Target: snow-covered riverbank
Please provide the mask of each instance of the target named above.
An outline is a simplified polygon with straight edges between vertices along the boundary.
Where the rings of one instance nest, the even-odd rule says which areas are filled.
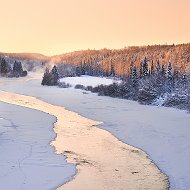
[[[137,149],[119,141],[108,132],[95,127],[95,126],[101,123],[83,117],[75,113],[66,110],[62,107],[52,105],[32,97],[8,92],[0,91],[0,101],[45,112],[56,117],[57,121],[54,125],[54,130],[56,134],[55,140],[51,143],[55,148],[57,154],[65,153],[68,162],[76,164],[78,173],[74,180],[59,188],[58,189],[99,190],[105,189],[109,190],[118,189],[123,189],[127,187],[130,189],[149,189],[162,190],[167,189],[168,185],[167,178],[164,174],[160,173],[159,169],[149,160],[146,154]],[[22,168],[21,165],[25,159],[30,158],[33,152],[33,146],[29,143],[30,149],[28,155],[19,162],[19,169],[24,173],[24,179],[22,183],[23,187],[28,177]]]
[[[169,176],[172,190],[185,190],[189,188],[190,184],[190,171],[189,162],[190,154],[189,143],[190,131],[189,127],[190,119],[190,115],[183,111],[170,108],[159,107],[139,105],[138,103],[130,101],[105,97],[99,97],[95,94],[83,94],[84,91],[72,89],[60,89],[56,87],[42,87],[40,84],[40,80],[36,80],[16,84],[18,83],[9,82],[0,87],[2,89],[10,91],[38,97],[39,98],[52,104],[63,106],[70,110],[77,112],[85,116],[85,117],[105,122],[100,127],[110,131],[113,134],[126,143],[130,144],[147,152],[160,169]]]
[[[55,121],[55,117],[49,115],[38,111],[8,104],[0,102],[0,189],[5,190],[41,190],[54,189],[65,182],[67,182],[75,173],[75,166],[71,164],[66,163],[65,157],[62,155],[55,155],[53,147],[49,146],[49,143],[55,138],[55,134],[52,130],[52,126]]]

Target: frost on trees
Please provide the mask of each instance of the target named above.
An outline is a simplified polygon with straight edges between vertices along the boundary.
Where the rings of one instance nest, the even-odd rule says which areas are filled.
[[[41,84],[44,85],[53,86],[58,84],[59,80],[59,76],[58,71],[56,66],[54,64],[54,66],[50,72],[48,68],[47,67],[44,73],[43,78]]]

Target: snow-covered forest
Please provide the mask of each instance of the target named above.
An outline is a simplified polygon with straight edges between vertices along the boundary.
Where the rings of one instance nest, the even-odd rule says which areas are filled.
[[[158,60],[155,66],[152,61],[150,68],[148,63],[148,59],[145,57],[141,63],[139,70],[134,63],[130,63],[130,73],[126,78],[122,79],[122,83],[114,83],[107,86],[105,85],[100,85],[93,88],[89,86],[85,87],[81,87],[82,89],[89,90],[98,94],[107,96],[116,97],[133,100],[136,100],[141,103],[146,104],[150,104],[167,106],[176,107],[183,109],[190,109],[190,84],[189,75],[185,73],[181,73],[174,67],[170,61],[166,68],[165,65],[161,65]],[[114,77],[114,73],[110,76]]]
[[[120,50],[91,50],[76,52],[70,54],[66,54],[62,56],[52,57],[55,63],[59,60],[57,64],[56,69],[60,78],[65,77],[72,77],[84,75],[103,77],[108,77],[121,79],[122,83],[118,84],[116,83],[109,85],[102,85],[93,88],[89,86],[87,87],[80,86],[80,88],[103,95],[108,96],[134,100],[144,104],[149,104],[176,107],[182,109],[190,109],[190,65],[189,61],[190,55],[190,44],[183,44],[181,45],[171,45],[136,47],[131,47]],[[50,85],[58,84],[64,87],[70,86],[65,84],[56,82],[50,82]],[[45,73],[47,77],[49,71],[47,69]]]
[[[56,64],[65,63],[69,64],[76,65],[78,69],[81,67],[86,70],[88,70],[88,74],[102,74],[106,76],[112,74],[113,69],[117,77],[122,77],[124,78],[129,75],[130,71],[130,63],[134,63],[139,70],[142,61],[146,56],[149,63],[149,67],[151,67],[151,61],[155,65],[159,61],[161,65],[167,66],[169,62],[181,73],[188,72],[190,71],[190,44],[186,44],[176,45],[172,45],[160,45],[128,47],[123,49],[115,50],[106,49],[98,50],[91,50],[79,51],[71,53],[60,55],[54,56],[49,59],[51,62]]]
[[[122,83],[118,84],[116,83],[108,85],[101,85],[97,87],[85,87],[81,86],[83,89],[98,93],[100,95],[123,98],[125,99],[136,100],[144,104],[149,104],[169,106],[185,109],[189,109],[190,66],[190,44],[182,44],[180,45],[160,45],[136,47],[130,47],[118,50],[111,50],[107,49],[97,50],[86,50],[54,56],[44,56],[40,54],[5,54],[1,53],[1,59],[0,63],[1,72],[1,76],[15,77],[24,76],[28,73],[22,69],[23,65],[25,70],[29,70],[37,71],[41,69],[45,69],[44,76],[42,82],[43,85],[58,85],[62,87],[68,87],[70,86],[59,82],[58,78],[69,77],[74,77],[84,75],[103,77],[107,77],[121,79]]]
[[[0,61],[0,76],[7,77],[23,77],[27,75],[27,71],[25,70],[23,70],[22,63],[17,61],[13,61],[15,62],[12,64],[9,62],[5,60],[7,59],[1,58]]]

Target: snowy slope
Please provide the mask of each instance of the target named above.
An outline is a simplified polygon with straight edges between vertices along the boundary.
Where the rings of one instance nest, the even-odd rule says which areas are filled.
[[[0,89],[3,89],[14,92],[21,93],[28,95],[35,96],[50,103],[60,105],[66,107],[66,108],[79,113],[89,118],[96,120],[103,121],[104,123],[101,127],[109,131],[123,141],[127,143],[142,149],[147,152],[160,169],[164,171],[169,177],[171,184],[171,190],[187,190],[190,186],[190,168],[189,164],[190,152],[190,144],[189,140],[190,136],[190,115],[183,111],[170,108],[159,107],[140,105],[138,103],[130,101],[106,97],[100,97],[94,94],[85,94],[80,90],[76,90],[71,88],[67,89],[62,89],[55,87],[42,87],[39,80],[34,81],[30,81],[23,83],[8,83],[1,86],[0,84]]]
[[[113,83],[114,82],[120,82],[120,80],[116,80],[108,78],[102,77],[96,77],[84,75],[80,77],[67,77],[60,79],[60,82],[64,82],[69,84],[73,86],[78,85],[76,84],[80,84],[86,87],[86,86],[90,86],[94,87],[102,84],[105,85],[109,85]]]

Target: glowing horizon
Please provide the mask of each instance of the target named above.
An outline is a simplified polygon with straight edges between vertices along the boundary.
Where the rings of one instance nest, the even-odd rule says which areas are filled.
[[[159,44],[177,44],[190,42],[189,33],[190,35],[190,28],[188,24],[190,20],[190,0],[162,0],[158,1],[154,0],[71,0],[18,0],[13,2],[10,0],[1,0],[1,8],[0,15],[1,19],[0,42],[0,52],[21,53],[25,52],[34,53],[40,53],[46,55],[52,55],[86,49],[104,49],[102,48],[118,49],[130,46],[150,45]]]

